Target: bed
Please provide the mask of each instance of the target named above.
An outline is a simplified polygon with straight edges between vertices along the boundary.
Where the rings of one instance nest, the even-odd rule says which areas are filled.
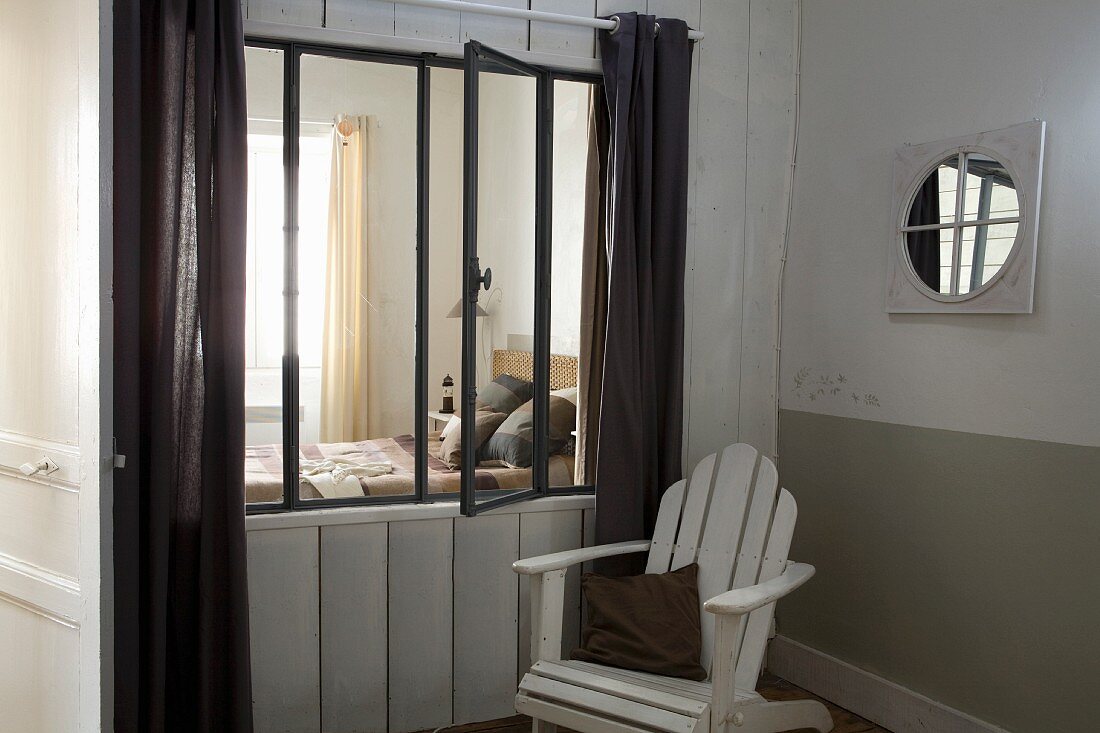
[[[413,434],[348,443],[328,443],[301,446],[300,457],[307,460],[347,459],[359,462],[388,461],[392,467],[391,473],[359,479],[364,496],[396,496],[414,494],[415,440]],[[279,444],[246,447],[245,487],[247,503],[281,502],[283,497],[283,447]],[[450,467],[439,458],[440,434],[432,431],[428,436],[428,493],[457,493],[460,489],[461,471]],[[479,467],[475,471],[475,484],[477,491],[528,488],[533,480],[531,468]],[[492,378],[505,374],[533,382],[533,360],[531,352],[501,349],[493,351]],[[577,358],[572,356],[551,355],[550,390],[556,390],[574,386],[577,382]],[[548,473],[550,486],[571,486],[574,482],[574,459],[572,455],[556,454],[549,457]],[[322,498],[320,493],[308,481],[300,481],[300,497],[305,500]]]

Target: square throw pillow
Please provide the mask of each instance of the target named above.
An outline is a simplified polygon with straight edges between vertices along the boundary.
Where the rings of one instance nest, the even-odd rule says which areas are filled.
[[[502,374],[479,390],[476,399],[476,409],[480,411],[487,410],[509,414],[533,397],[533,383],[521,380],[507,374]]]
[[[473,449],[477,452],[489,437],[498,429],[508,416],[504,413],[485,410],[480,410],[475,413],[475,445]],[[460,468],[464,448],[462,444],[462,431],[459,422],[459,427],[451,431],[441,443],[439,457],[453,469]]]
[[[460,430],[461,424],[460,417],[456,414],[452,414],[450,418],[439,435],[439,440],[446,440],[447,437],[455,432]]]
[[[588,604],[588,622],[582,632],[582,646],[572,652],[571,659],[699,681],[707,679],[707,672],[701,665],[701,609],[697,585],[698,565],[693,564],[672,572],[612,578],[586,572],[582,577],[582,589]]]
[[[530,468],[533,461],[533,437],[534,429],[533,400],[529,400],[512,412],[481,448],[480,457],[482,461],[498,461],[504,465],[515,468]],[[566,397],[552,392],[549,399],[549,455],[557,454],[569,444],[571,432],[576,427],[576,405]]]

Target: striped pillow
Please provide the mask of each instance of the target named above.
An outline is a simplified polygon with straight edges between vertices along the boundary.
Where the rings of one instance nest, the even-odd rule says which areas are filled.
[[[533,399],[513,411],[480,449],[479,458],[482,462],[496,461],[513,468],[529,468],[533,461],[533,436],[534,430]],[[549,454],[554,455],[567,446],[576,424],[575,388],[551,392],[549,402]]]
[[[476,410],[488,410],[508,415],[533,397],[533,384],[503,373],[477,392]]]

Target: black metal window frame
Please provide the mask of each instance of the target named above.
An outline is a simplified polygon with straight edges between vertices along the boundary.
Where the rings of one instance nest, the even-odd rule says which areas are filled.
[[[552,237],[550,212],[552,184],[553,91],[556,80],[603,84],[600,75],[529,65],[474,41],[468,41],[463,59],[248,37],[245,46],[283,51],[282,116],[284,186],[284,348],[282,374],[283,500],[245,504],[247,514],[277,513],[338,507],[447,502],[458,502],[462,513],[468,516],[505,504],[543,496],[586,494],[595,492],[595,485],[549,486],[547,469],[551,260]],[[299,114],[301,58],[306,55],[409,66],[417,69],[417,130],[415,346],[415,452],[414,493],[404,495],[309,499],[299,498],[299,426],[296,408],[299,398],[298,326],[298,240]],[[466,88],[465,121],[470,131],[471,70],[477,71],[478,58],[538,76],[537,151],[539,161],[536,185],[536,267],[534,372],[535,458],[532,467],[532,488],[524,490],[475,491],[472,452],[464,452],[460,492],[428,492],[427,448],[428,266],[430,251],[428,232],[430,157],[430,75],[433,68],[464,70]],[[472,283],[467,236],[463,237],[463,282],[464,304],[462,348],[463,384],[468,385],[467,363],[474,359],[474,305],[470,300],[471,289],[476,300],[477,282]],[[464,183],[469,183],[470,135],[466,133]],[[472,409],[477,387],[462,394],[463,409]],[[463,422],[463,443],[472,444],[473,421]],[[468,203],[464,184],[464,215],[476,204],[476,167],[473,198]],[[476,126],[474,154],[476,160]]]

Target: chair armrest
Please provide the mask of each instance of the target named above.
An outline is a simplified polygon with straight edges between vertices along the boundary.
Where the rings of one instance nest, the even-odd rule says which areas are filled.
[[[790,561],[782,574],[771,580],[751,586],[730,590],[706,601],[703,608],[710,613],[722,615],[744,615],[775,601],[793,591],[812,577],[816,570],[812,565]]]
[[[601,558],[631,553],[648,551],[651,543],[647,540],[623,542],[576,549],[519,560],[513,563],[514,572],[524,575],[538,575],[549,571],[563,569],[573,565]]]

